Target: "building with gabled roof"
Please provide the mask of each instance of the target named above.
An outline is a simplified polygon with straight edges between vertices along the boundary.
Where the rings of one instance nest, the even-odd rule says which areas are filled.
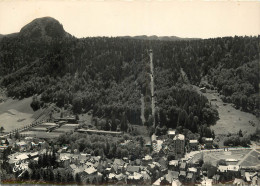
[[[90,167],[88,168],[87,168],[83,171],[88,175],[92,175],[97,173],[97,169],[93,168],[95,167]]]

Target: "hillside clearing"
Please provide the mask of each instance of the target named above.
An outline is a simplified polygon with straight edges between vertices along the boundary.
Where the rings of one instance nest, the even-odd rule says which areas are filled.
[[[5,130],[4,132],[8,132],[14,130],[14,129],[23,127],[32,123],[40,112],[42,112],[42,109],[37,110],[39,111],[34,112],[30,105],[32,100],[32,98],[31,97],[20,100],[8,99],[4,102],[0,103],[0,126],[3,126]]]
[[[196,90],[208,98],[212,105],[215,105],[218,111],[219,115],[219,119],[216,123],[215,125],[211,126],[211,129],[214,130],[215,134],[218,135],[225,134],[225,135],[229,133],[234,134],[238,133],[240,129],[242,130],[243,134],[250,134],[254,133],[257,127],[260,127],[260,123],[258,118],[252,114],[244,112],[240,110],[238,110],[233,107],[229,103],[225,103],[220,99],[219,95],[216,91],[208,90],[208,88],[206,93],[202,93],[199,89],[199,87],[193,86]]]

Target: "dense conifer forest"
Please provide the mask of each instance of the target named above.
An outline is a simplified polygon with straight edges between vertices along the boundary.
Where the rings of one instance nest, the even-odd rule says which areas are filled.
[[[189,84],[200,85],[203,77],[208,77],[209,83],[207,88],[216,88],[221,94],[224,101],[233,103],[237,108],[259,115],[259,37],[230,37],[207,39],[169,41],[149,40],[115,37],[92,37],[79,39],[64,33],[62,26],[56,21],[48,24],[48,35],[37,34],[37,24],[29,25],[18,34],[12,37],[3,37],[0,41],[0,70],[1,86],[6,87],[8,96],[19,99],[34,96],[34,102],[45,103],[54,103],[59,107],[72,108],[75,114],[85,113],[92,109],[94,116],[108,118],[116,118],[132,124],[143,124],[140,118],[141,110],[141,94],[145,95],[145,100],[149,102],[151,98],[149,87],[149,59],[148,53],[151,48],[153,53],[156,105],[156,113],[155,118],[157,126],[174,128],[181,126],[195,132],[201,130],[198,126],[214,124],[218,117],[216,109],[211,106],[206,98],[195,91],[189,88]],[[181,71],[185,72],[188,82],[183,80]],[[147,111],[147,119],[152,111]]]

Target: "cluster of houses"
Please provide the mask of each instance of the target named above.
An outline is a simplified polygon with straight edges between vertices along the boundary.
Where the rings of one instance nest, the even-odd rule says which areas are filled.
[[[152,174],[155,170],[158,172],[163,170],[165,171],[167,170],[166,163],[166,159],[163,167],[160,162],[154,162],[151,156],[147,155],[142,159],[138,159],[133,161],[130,160],[126,157],[122,159],[104,159],[99,156],[92,156],[89,154],[82,154],[76,152],[72,153],[59,153],[59,162],[61,167],[68,168],[72,173],[75,178],[77,173],[85,183],[92,183],[93,179],[95,179],[100,182],[113,183],[131,184],[135,183],[144,184],[151,184],[152,178]]]
[[[154,185],[160,185],[163,183],[175,185],[179,185],[182,183],[189,184],[193,184],[200,176],[200,168],[196,167],[196,165],[190,165],[187,163],[183,161],[176,160],[172,160],[168,162],[168,165],[167,174],[164,175],[156,180],[153,184]]]
[[[166,154],[167,152],[171,152],[175,155],[175,159],[179,159],[183,157],[184,156],[186,152],[195,151],[199,150],[199,148],[210,149],[213,147],[213,138],[204,138],[203,141],[203,145],[200,146],[200,145],[197,139],[192,139],[187,142],[185,140],[185,136],[182,134],[177,134],[175,130],[169,129],[167,134],[168,138],[173,140],[171,145],[165,145],[165,141],[166,143],[167,139],[157,139],[157,137],[154,133],[151,137],[152,147],[155,152],[160,152],[160,150],[163,150]],[[149,144],[150,143],[146,143],[147,147]]]
[[[94,183],[93,179],[97,183],[124,184],[141,184],[156,185],[169,184],[173,185],[192,184],[196,183],[202,185],[221,184],[223,175],[231,172],[234,177],[232,184],[241,185],[251,183],[256,185],[260,183],[260,171],[243,169],[238,165],[234,164],[220,165],[217,166],[217,172],[210,180],[208,177],[207,172],[202,172],[200,162],[192,163],[187,158],[183,158],[187,151],[195,151],[199,150],[199,141],[194,139],[185,143],[185,136],[181,134],[177,134],[175,130],[168,130],[168,139],[172,140],[170,145],[166,143],[167,139],[160,138],[155,135],[151,136],[150,144],[148,143],[145,145],[151,145],[154,152],[165,152],[158,157],[153,157],[148,154],[141,159],[131,160],[126,157],[119,159],[109,159],[99,156],[93,156],[90,154],[81,153],[77,150],[72,151],[67,147],[61,147],[56,154],[56,160],[60,167],[70,171],[76,181],[76,177],[80,177],[83,183]],[[37,162],[40,155],[46,154],[48,144],[43,140],[36,139],[31,137],[27,137],[22,140],[16,141],[13,139],[1,139],[1,146],[7,146],[18,147],[13,154],[9,155],[9,163],[12,167],[13,173],[20,171],[24,172],[31,170],[28,166],[29,161],[33,161]],[[213,138],[204,138],[204,148],[211,148],[213,143]],[[170,152],[176,157],[168,160],[166,155]],[[235,160],[227,159],[226,162],[232,162]],[[127,145],[129,141],[127,140],[123,143]]]

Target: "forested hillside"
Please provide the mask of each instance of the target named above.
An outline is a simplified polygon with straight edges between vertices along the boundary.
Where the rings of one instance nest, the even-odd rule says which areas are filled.
[[[242,106],[244,110],[257,113],[259,98],[258,94],[259,68],[258,37],[233,37],[199,40],[166,41],[125,38],[110,38],[106,37],[84,38],[78,39],[67,34],[57,22],[48,23],[48,28],[43,20],[39,25],[37,21],[23,29],[28,33],[21,32],[15,37],[4,37],[0,42],[0,63],[1,85],[7,88],[8,96],[20,99],[35,95],[41,95],[41,99],[44,103],[53,102],[60,107],[71,107],[75,113],[84,113],[93,108],[93,116],[122,119],[126,116],[129,123],[136,124],[141,124],[140,116],[141,112],[140,105],[141,92],[146,91],[148,80],[147,64],[149,63],[148,53],[149,49],[153,50],[155,73],[155,90],[157,105],[156,123],[168,127],[182,126],[194,131],[199,131],[198,125],[213,125],[218,116],[217,111],[211,106],[206,98],[191,90],[182,80],[180,73],[181,67],[186,73],[188,78],[192,84],[199,85],[202,77],[208,75],[211,81],[221,92],[227,101],[232,102],[238,106]],[[40,29],[41,35],[38,35],[37,29]],[[33,38],[30,32],[33,29]],[[251,71],[250,75],[245,75]],[[247,106],[243,106],[245,101]],[[149,95],[146,99],[150,100]]]

